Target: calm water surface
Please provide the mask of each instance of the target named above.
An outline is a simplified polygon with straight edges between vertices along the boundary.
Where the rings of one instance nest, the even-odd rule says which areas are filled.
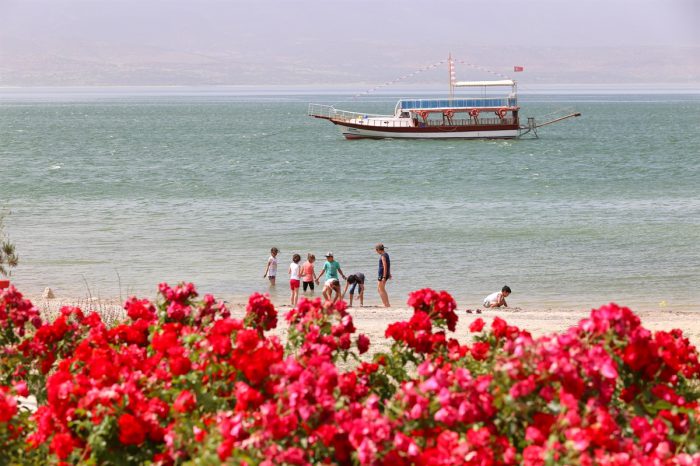
[[[286,268],[293,253],[322,255],[331,249],[346,273],[363,272],[371,279],[367,295],[369,303],[378,303],[374,283],[377,261],[372,245],[384,241],[391,255],[395,280],[388,285],[394,304],[402,304],[410,290],[428,286],[453,292],[461,306],[477,306],[485,295],[507,283],[514,291],[510,305],[579,308],[615,301],[644,309],[700,309],[700,163],[700,95],[535,95],[522,97],[523,116],[541,116],[566,106],[582,112],[582,118],[540,129],[540,140],[494,141],[347,141],[327,122],[305,117],[307,102],[324,102],[369,113],[391,113],[396,99],[388,97],[356,102],[341,96],[263,96],[199,95],[137,96],[0,95],[0,204],[13,211],[5,223],[22,259],[12,278],[21,290],[33,295],[49,285],[61,296],[101,296],[152,295],[158,282],[194,281],[201,290],[228,299],[268,289],[262,275],[270,246],[280,247],[280,282],[275,296],[281,301],[287,296]]]

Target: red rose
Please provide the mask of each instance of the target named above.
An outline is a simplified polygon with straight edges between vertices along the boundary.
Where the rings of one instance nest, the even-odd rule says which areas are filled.
[[[54,435],[49,447],[51,452],[53,452],[59,459],[63,460],[67,458],[71,453],[74,448],[74,443],[72,438],[70,434],[66,433],[61,433]]]
[[[247,352],[251,351],[256,348],[260,340],[259,335],[257,331],[245,329],[238,332],[236,340],[236,348],[243,351]]]
[[[126,445],[139,445],[145,441],[146,433],[143,425],[141,421],[133,415],[126,413],[121,416],[118,421],[119,433],[119,441]]]
[[[490,347],[488,343],[484,342],[476,342],[471,348],[471,353],[475,360],[485,360],[488,353]]]
[[[527,378],[527,379],[519,381],[512,386],[509,391],[510,396],[515,399],[526,396],[533,392],[536,387],[535,382],[535,377],[532,375]]]
[[[429,332],[432,330],[432,325],[430,317],[428,313],[420,311],[415,311],[409,322],[411,328],[415,330],[423,330]]]
[[[396,322],[389,325],[386,330],[384,335],[388,338],[392,338],[398,341],[405,341],[409,331],[407,322]]]
[[[259,293],[254,293],[249,297],[249,301],[246,310],[246,314],[245,321],[247,325],[255,329],[266,330],[274,329],[277,324],[277,312],[268,297]]]
[[[166,311],[168,318],[177,321],[182,321],[191,314],[191,307],[179,301],[172,301],[169,305]]]
[[[4,393],[0,389],[0,422],[8,422],[14,417],[18,410],[17,405],[17,401],[12,395]]]
[[[144,319],[148,321],[153,321],[156,317],[155,306],[146,299],[138,300],[134,297],[130,297],[127,301],[124,306],[127,312],[127,315],[133,320]]]
[[[385,359],[383,355],[376,358],[378,363],[370,363],[364,362],[359,365],[356,370],[358,374],[362,374],[369,375],[377,371],[380,364],[385,364]]]
[[[151,341],[151,347],[156,351],[165,353],[171,348],[178,345],[178,337],[177,330],[173,327],[166,328],[161,332],[153,335]]]
[[[228,354],[232,350],[232,346],[229,335],[212,334],[207,337],[208,340],[211,345],[212,350],[215,354],[222,355]]]
[[[351,344],[351,338],[349,334],[343,334],[338,340],[338,345],[340,349],[346,350],[350,348]]]
[[[327,425],[322,425],[318,427],[318,428],[314,433],[324,446],[330,446],[338,430],[336,426],[325,424]]]
[[[170,369],[173,375],[176,376],[187,374],[191,368],[191,362],[188,358],[181,356],[174,356],[169,359],[169,363]]]
[[[196,400],[195,396],[191,392],[187,390],[183,390],[178,396],[173,405],[173,409],[178,412],[183,413],[190,412],[195,408],[196,404]]]
[[[368,337],[364,334],[360,334],[358,337],[357,342],[358,349],[361,355],[368,351],[370,345],[370,341]]]
[[[498,317],[495,317],[491,325],[493,332],[496,337],[501,337],[506,335],[507,329],[507,323],[502,319]]]
[[[546,450],[542,447],[534,445],[528,445],[523,451],[523,465],[530,466],[539,465],[544,464]]]
[[[235,409],[237,412],[241,411],[245,411],[252,408],[253,409],[257,408],[264,400],[263,396],[256,390],[243,382],[237,382],[235,391],[236,395],[236,404]]]
[[[469,328],[470,332],[474,333],[479,332],[482,330],[485,325],[485,323],[482,318],[478,318],[470,324]]]
[[[20,396],[27,397],[29,396],[29,392],[26,381],[18,381],[13,384],[13,388],[16,394]]]

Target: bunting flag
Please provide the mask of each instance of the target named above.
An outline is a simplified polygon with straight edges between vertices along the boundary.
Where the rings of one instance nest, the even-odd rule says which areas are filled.
[[[435,68],[446,63],[446,60],[442,60],[442,61],[432,64],[414,71],[391,81],[389,81],[374,87],[361,93],[354,95],[353,98],[356,99],[359,97],[367,95],[376,91],[381,88],[389,86],[397,83],[414,76],[422,72],[430,70]]]
[[[455,68],[454,64],[457,63],[468,66],[474,69],[497,76],[503,79],[510,79],[510,77],[497,72],[492,71],[477,65],[472,64],[459,60],[450,57],[448,60],[442,60],[436,63],[423,67],[405,75],[391,81],[388,81],[365,91],[354,95],[353,99],[368,95],[382,88],[398,83],[414,76],[420,73],[434,69],[448,62],[451,83],[453,85],[457,82]],[[514,66],[514,72],[520,72],[524,71],[524,67],[520,66]]]
[[[472,68],[498,77],[504,79],[510,79],[510,77],[498,72],[493,71],[485,68],[481,66],[468,63],[462,60],[454,60],[458,63]]]

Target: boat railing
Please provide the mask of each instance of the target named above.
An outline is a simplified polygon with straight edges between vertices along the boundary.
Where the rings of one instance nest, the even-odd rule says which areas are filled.
[[[357,125],[368,126],[375,128],[380,127],[414,127],[412,120],[408,119],[379,119],[375,117],[370,119],[363,118],[353,119],[352,123]],[[361,115],[364,117],[365,115]]]
[[[323,118],[331,118],[335,111],[335,107],[327,105],[317,104],[310,103],[308,109],[308,116]]]
[[[308,115],[314,117],[338,120],[342,121],[359,120],[370,118],[387,118],[387,115],[382,115],[362,113],[340,110],[328,105],[316,104],[310,103],[308,110]]]

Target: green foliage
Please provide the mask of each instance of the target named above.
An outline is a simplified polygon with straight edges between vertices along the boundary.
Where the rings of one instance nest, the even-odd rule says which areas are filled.
[[[0,276],[9,277],[11,274],[11,269],[16,267],[19,262],[19,257],[16,251],[15,246],[6,235],[4,227],[4,220],[9,213],[6,209],[0,212]]]

